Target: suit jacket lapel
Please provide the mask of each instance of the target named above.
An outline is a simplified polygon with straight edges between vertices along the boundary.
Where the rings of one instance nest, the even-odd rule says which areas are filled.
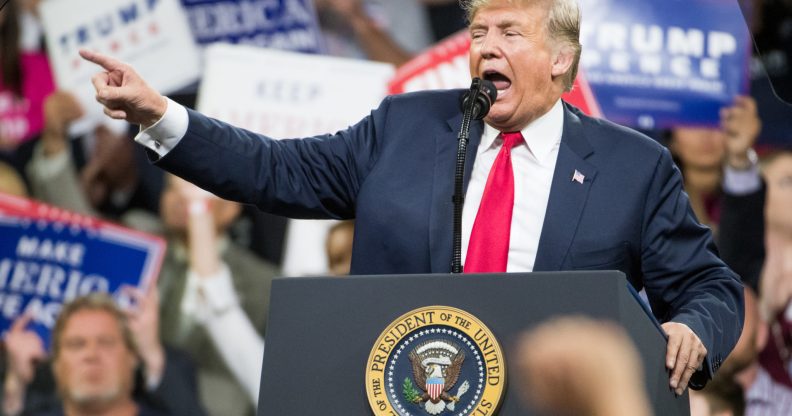
[[[594,152],[586,137],[579,118],[565,103],[564,127],[545,217],[534,267],[534,271],[545,271],[560,270],[566,257],[574,237],[592,184],[597,174],[596,168],[585,160]],[[573,176],[576,171],[584,176],[583,184],[573,180]]]
[[[436,154],[433,178],[433,187],[430,217],[430,233],[429,237],[431,269],[432,273],[449,273],[451,268],[453,243],[453,210],[454,176],[458,143],[458,137],[463,115],[459,113],[448,120],[443,132],[435,135]],[[471,124],[465,167],[464,184],[465,193],[467,188],[483,130],[483,122],[474,120]]]

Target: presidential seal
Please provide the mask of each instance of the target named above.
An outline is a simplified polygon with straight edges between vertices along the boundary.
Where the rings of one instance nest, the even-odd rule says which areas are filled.
[[[403,315],[389,325],[378,338],[369,356],[366,371],[366,387],[369,403],[375,415],[421,416],[426,415],[471,415],[482,416],[494,414],[503,397],[506,380],[506,369],[501,348],[491,331],[473,315],[459,309],[445,306],[430,306],[411,311]]]

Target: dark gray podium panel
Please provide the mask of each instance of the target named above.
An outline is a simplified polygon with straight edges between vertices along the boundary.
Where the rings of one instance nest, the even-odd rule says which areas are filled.
[[[642,357],[647,389],[656,415],[689,415],[688,394],[676,398],[668,386],[668,376],[664,366],[665,340],[655,322],[650,319],[627,288],[624,276],[618,272],[571,272],[475,275],[437,275],[363,276],[343,278],[286,278],[273,280],[258,410],[258,416],[320,415],[371,416],[364,381],[368,356],[381,332],[401,315],[421,307],[439,305],[455,307],[473,314],[493,332],[503,348],[507,366],[507,391],[499,411],[501,415],[535,415],[520,398],[514,381],[516,372],[511,359],[516,341],[522,332],[554,316],[576,314],[619,322],[625,327],[636,344]]]

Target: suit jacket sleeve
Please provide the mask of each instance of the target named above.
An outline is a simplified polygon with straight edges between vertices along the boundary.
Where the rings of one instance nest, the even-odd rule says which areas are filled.
[[[309,138],[276,140],[212,119],[188,109],[189,126],[186,134],[179,144],[155,164],[223,198],[256,205],[264,211],[294,218],[322,218],[345,219],[354,217],[356,196],[363,180],[377,160],[382,149],[390,98],[386,98],[379,108],[354,126],[337,133]],[[149,157],[156,158],[156,154],[149,152]]]
[[[644,215],[642,256],[645,287],[655,315],[663,322],[672,321],[685,324],[695,332],[707,349],[704,369],[694,374],[689,385],[694,388],[701,388],[720,366],[737,341],[741,332],[743,312],[743,298],[742,287],[737,276],[717,257],[717,250],[708,229],[697,222],[682,187],[682,178],[679,170],[675,167],[667,150],[664,149],[657,163],[654,176],[648,192]]]

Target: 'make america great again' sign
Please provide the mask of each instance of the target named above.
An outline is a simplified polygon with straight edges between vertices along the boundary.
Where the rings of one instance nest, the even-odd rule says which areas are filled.
[[[133,230],[28,200],[0,194],[0,330],[5,331],[17,317],[29,313],[32,317],[32,327],[48,346],[50,332],[63,304],[78,296],[98,291],[111,293],[121,304],[130,302],[123,289],[126,285],[144,289],[156,281],[164,254],[165,244],[162,239]]]

